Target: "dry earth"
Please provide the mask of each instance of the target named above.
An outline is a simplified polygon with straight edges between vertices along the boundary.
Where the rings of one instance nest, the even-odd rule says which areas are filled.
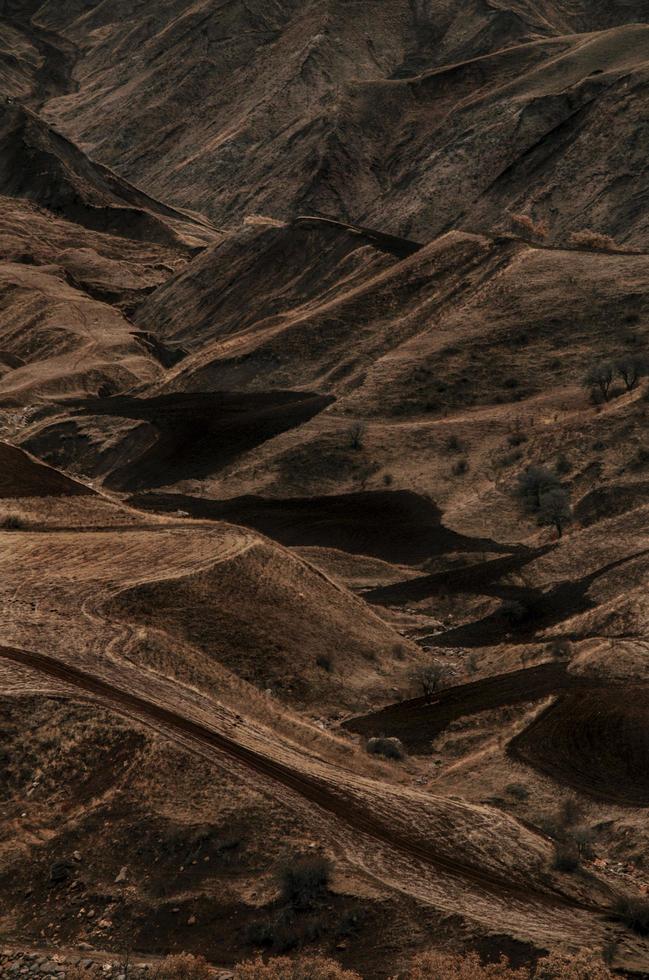
[[[649,976],[649,931],[616,915],[619,899],[649,900],[648,387],[643,361],[649,336],[648,124],[649,14],[645,0],[367,0],[45,0],[0,0],[0,944],[12,955],[88,955],[94,963],[130,947],[143,960],[185,948],[225,968],[260,951],[323,951],[370,979],[393,976],[412,951],[442,945],[525,963],[556,947],[602,949],[620,972]],[[572,512],[560,535],[520,501],[519,475],[542,465]],[[331,880],[309,903],[291,903],[277,881],[304,854],[330,860]],[[635,359],[641,376],[595,397],[581,383],[590,366]],[[399,738],[405,758],[392,760],[367,752],[368,738]],[[433,689],[422,695],[421,670],[432,667]],[[580,850],[569,868],[556,854]]]

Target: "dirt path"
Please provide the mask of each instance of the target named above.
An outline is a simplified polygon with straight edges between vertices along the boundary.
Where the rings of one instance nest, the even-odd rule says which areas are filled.
[[[161,705],[48,656],[11,647],[0,647],[0,658],[25,668],[36,671],[81,692],[101,698],[115,709],[161,727],[166,734],[179,736],[202,747],[209,747],[224,753],[260,775],[281,784],[340,820],[353,829],[406,856],[425,863],[489,894],[521,901],[527,905],[531,902],[554,909],[570,909],[605,914],[606,909],[556,892],[539,890],[531,883],[522,885],[503,875],[449,857],[430,846],[419,843],[375,817],[370,806],[344,796],[338,787],[313,774],[298,771],[270,756],[245,746],[235,739]]]

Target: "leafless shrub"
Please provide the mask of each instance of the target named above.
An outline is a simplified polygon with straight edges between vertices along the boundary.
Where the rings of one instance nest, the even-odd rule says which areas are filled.
[[[167,956],[162,962],[154,974],[155,980],[209,980],[211,973],[209,966],[203,957],[185,953],[180,953]]]
[[[583,387],[591,391],[591,396],[594,402],[600,398],[605,401],[608,401],[615,371],[614,366],[610,361],[605,361],[592,366],[585,375],[582,382]]]
[[[634,390],[641,378],[645,377],[649,370],[649,364],[646,357],[641,354],[631,354],[618,358],[615,362],[615,369],[623,381],[627,392]]]
[[[358,973],[342,969],[335,961],[319,956],[313,957],[300,957],[293,959],[286,957],[274,957],[265,962],[261,958],[238,965],[234,971],[234,980],[362,980]]]
[[[549,229],[545,221],[541,220],[535,221],[531,216],[524,214],[512,214],[511,219],[512,223],[517,231],[534,239],[545,240],[549,235]]]
[[[589,250],[604,251],[623,251],[622,247],[618,245],[612,237],[589,229],[582,229],[584,230],[574,232],[570,235],[569,242],[572,246]]]
[[[322,855],[297,855],[288,859],[278,868],[278,878],[282,897],[285,902],[296,908],[307,908],[312,905],[327,892],[332,869],[330,860]]]
[[[398,980],[587,980],[613,980],[614,975],[605,963],[591,951],[582,950],[576,954],[552,953],[537,962],[536,967],[523,966],[516,969],[512,967],[506,957],[502,957],[499,963],[482,964],[476,953],[460,954],[437,951],[432,951],[416,956],[408,969],[399,974]]]
[[[412,672],[412,679],[417,687],[421,690],[423,696],[429,699],[443,686],[446,676],[446,670],[441,664],[435,663],[419,666]]]
[[[366,427],[364,423],[360,421],[356,421],[350,426],[348,434],[350,448],[354,450],[359,450],[363,448],[366,431]]]

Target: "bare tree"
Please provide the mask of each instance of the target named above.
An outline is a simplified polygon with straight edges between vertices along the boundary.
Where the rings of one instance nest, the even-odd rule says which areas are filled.
[[[543,495],[553,490],[562,488],[558,475],[546,467],[532,465],[518,475],[516,493],[529,511],[536,512],[540,509]]]
[[[353,423],[349,430],[349,443],[351,448],[355,450],[359,450],[363,448],[364,439],[366,431],[366,427],[364,423],[358,420],[357,422]]]
[[[648,365],[647,358],[641,354],[629,354],[618,359],[615,363],[615,368],[624,382],[627,392],[634,390],[641,378],[645,376],[648,372]]]
[[[553,526],[557,529],[558,538],[562,537],[565,526],[572,521],[572,511],[568,491],[563,488],[554,488],[542,494],[538,514],[538,521],[541,526]]]
[[[609,397],[610,387],[612,383],[614,375],[614,365],[610,362],[603,362],[590,368],[583,380],[583,386],[593,392],[599,392],[603,400],[607,401]]]
[[[442,687],[446,673],[444,668],[440,664],[435,663],[427,665],[421,666],[414,671],[413,679],[421,690],[426,700],[430,701],[435,693]]]

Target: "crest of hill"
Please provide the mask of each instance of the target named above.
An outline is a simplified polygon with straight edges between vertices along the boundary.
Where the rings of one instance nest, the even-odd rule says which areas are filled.
[[[0,104],[0,193],[10,197],[24,197],[80,225],[93,230],[190,250],[214,240],[216,232],[204,219],[180,212],[155,200],[115,174],[105,166],[92,162],[74,144],[47,125],[41,118],[25,107],[6,101]]]
[[[64,32],[77,48],[73,89],[47,101],[43,110],[51,122],[102,162],[181,207],[200,207],[222,226],[235,227],[243,213],[264,212],[283,218],[314,209],[424,240],[461,223],[483,230],[500,222],[505,206],[515,212],[536,210],[562,234],[578,230],[586,212],[597,230],[638,244],[646,231],[645,208],[624,206],[615,186],[624,178],[634,186],[627,201],[642,195],[642,150],[644,142],[647,9],[642,0],[610,5],[599,0],[530,2],[409,3],[403,0],[378,5],[326,3],[271,5],[260,2],[220,6],[177,0],[158,8],[142,23],[142,7],[104,2],[89,7],[46,3],[32,13],[39,24]]]

